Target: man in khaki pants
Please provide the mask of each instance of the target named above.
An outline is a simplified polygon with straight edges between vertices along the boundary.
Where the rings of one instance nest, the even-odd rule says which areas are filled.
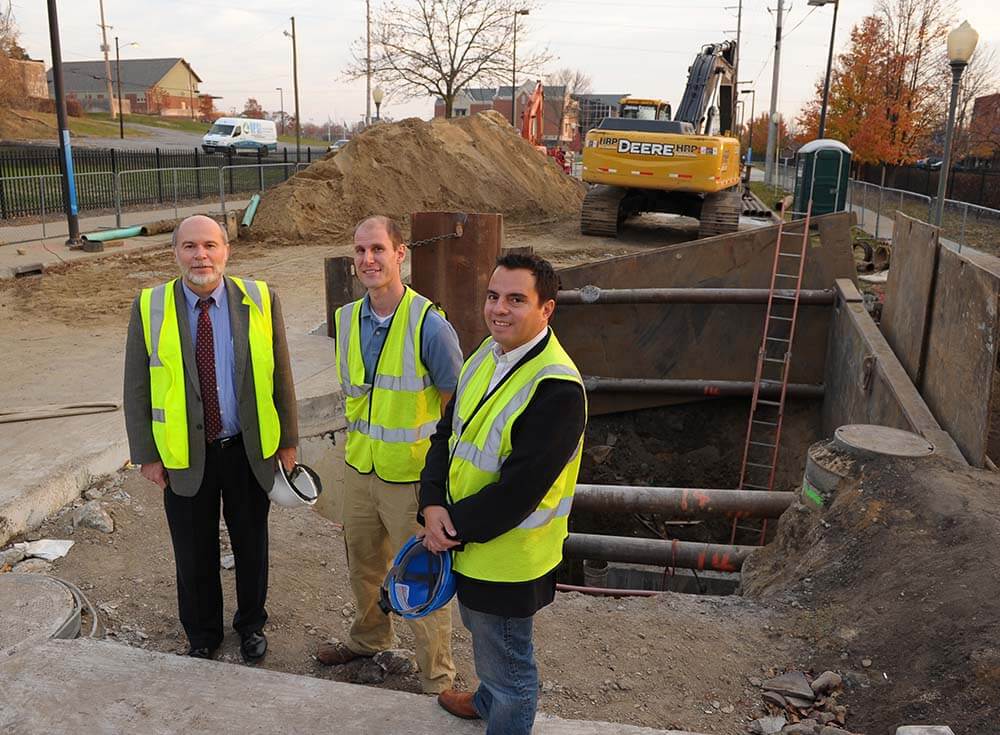
[[[339,308],[335,314],[337,371],[346,402],[347,434],[343,516],[350,579],[357,612],[347,641],[324,644],[316,656],[322,664],[337,665],[393,647],[392,621],[378,607],[380,587],[398,549],[417,531],[418,481],[432,433],[457,384],[462,358],[456,332],[431,302],[402,283],[400,268],[407,252],[399,226],[387,217],[375,216],[362,221],[355,230],[355,271],[368,293],[363,298]],[[451,688],[455,673],[451,650],[451,605],[421,619],[408,620],[416,641],[416,652],[424,692],[436,694]]]

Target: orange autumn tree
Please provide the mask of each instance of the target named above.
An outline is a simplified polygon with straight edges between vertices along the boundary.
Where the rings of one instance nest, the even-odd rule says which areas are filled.
[[[855,161],[861,163],[877,163],[896,160],[902,152],[894,148],[892,130],[894,125],[907,125],[905,100],[890,99],[887,88],[890,68],[899,63],[887,50],[888,40],[884,21],[871,15],[853,28],[847,50],[838,56],[832,72],[825,136],[842,141],[852,149]],[[823,78],[816,83],[816,96],[806,107],[797,120],[802,142],[816,138],[823,91]]]
[[[745,123],[741,126],[740,135],[741,150],[745,153],[752,141],[753,151],[753,160],[759,162],[765,158],[768,133],[769,114],[765,111],[760,113],[749,123]],[[778,138],[782,144],[782,149],[786,148],[786,143],[792,133],[789,129],[783,117],[779,113],[778,120]]]

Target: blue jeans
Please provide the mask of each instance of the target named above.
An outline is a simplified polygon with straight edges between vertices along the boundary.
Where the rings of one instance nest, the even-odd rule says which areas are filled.
[[[473,702],[478,713],[487,724],[486,735],[530,735],[536,714],[539,683],[532,642],[533,617],[523,618],[502,617],[473,610],[459,603],[462,622],[472,635],[475,666],[481,684],[474,695]]]

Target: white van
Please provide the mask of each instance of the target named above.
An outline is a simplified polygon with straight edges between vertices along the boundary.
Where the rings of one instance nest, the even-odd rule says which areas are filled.
[[[202,146],[205,153],[225,152],[231,150],[235,154],[243,153],[256,154],[258,149],[262,155],[277,151],[277,139],[276,126],[273,121],[258,119],[221,117],[216,120],[208,132],[203,136]]]

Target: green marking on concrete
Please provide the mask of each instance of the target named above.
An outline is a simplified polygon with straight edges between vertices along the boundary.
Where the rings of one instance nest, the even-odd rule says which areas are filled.
[[[811,502],[818,508],[822,508],[824,505],[824,501],[822,495],[814,488],[810,484],[807,480],[803,480],[802,495]]]

